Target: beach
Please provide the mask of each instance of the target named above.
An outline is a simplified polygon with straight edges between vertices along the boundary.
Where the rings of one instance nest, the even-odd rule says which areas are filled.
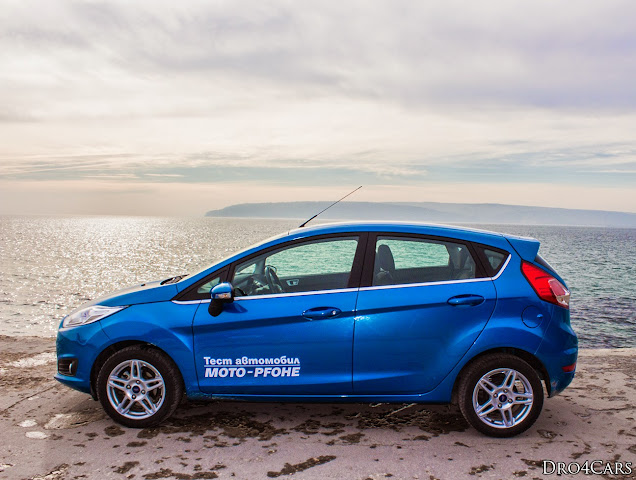
[[[174,417],[158,427],[138,430],[124,428],[113,422],[90,396],[71,390],[55,381],[55,341],[49,338],[0,336],[0,427],[3,437],[0,447],[0,478],[53,480],[106,478],[149,479],[350,479],[361,480],[394,479],[557,478],[556,474],[544,475],[544,461],[582,464],[594,462],[595,469],[605,468],[602,478],[619,479],[635,477],[626,473],[609,472],[607,465],[636,463],[636,349],[581,349],[575,381],[561,395],[546,400],[540,419],[526,433],[511,439],[488,438],[469,428],[455,407],[394,404],[339,404],[214,402],[202,403],[183,402]],[[576,476],[562,475],[558,478],[584,478],[582,471]],[[547,473],[554,469],[547,463]]]

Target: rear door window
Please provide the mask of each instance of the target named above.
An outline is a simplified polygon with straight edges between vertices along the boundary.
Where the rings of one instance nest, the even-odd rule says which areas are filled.
[[[373,280],[373,286],[422,283],[470,279],[476,278],[476,265],[467,245],[452,242],[418,238],[402,237],[379,236],[376,241]]]

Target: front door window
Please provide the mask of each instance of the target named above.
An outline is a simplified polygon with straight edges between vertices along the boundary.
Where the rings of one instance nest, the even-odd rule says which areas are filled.
[[[262,254],[238,265],[231,280],[232,285],[237,288],[237,295],[251,296],[342,289],[348,287],[358,242],[358,237],[339,237],[296,244]]]

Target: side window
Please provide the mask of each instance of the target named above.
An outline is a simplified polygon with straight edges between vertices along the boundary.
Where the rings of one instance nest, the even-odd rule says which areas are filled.
[[[197,288],[197,294],[204,294],[209,295],[212,288],[218,284],[220,283],[220,276],[217,276],[211,280],[201,285]]]
[[[237,289],[237,294],[250,296],[347,288],[358,244],[358,237],[340,237],[306,242],[281,248],[253,258],[236,266],[231,282]]]
[[[497,271],[503,263],[506,257],[503,253],[494,251],[488,249],[484,249],[484,252],[489,263],[491,267],[494,271]]]
[[[480,246],[477,248],[479,248],[483,254],[487,262],[486,268],[491,271],[488,271],[489,276],[494,276],[499,272],[509,255],[509,253],[502,250],[496,250]]]
[[[187,289],[178,296],[178,301],[191,301],[206,300],[210,299],[210,292],[212,288],[223,281],[226,281],[227,269],[223,267],[222,269],[211,273],[207,278],[201,280]]]
[[[391,285],[469,279],[476,278],[476,265],[466,245],[451,242],[414,238],[380,236],[377,240],[374,269],[373,285]]]

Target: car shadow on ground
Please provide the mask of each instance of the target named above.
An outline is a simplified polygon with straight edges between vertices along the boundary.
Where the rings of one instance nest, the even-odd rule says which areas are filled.
[[[251,403],[231,401],[223,401],[202,403],[184,400],[174,416],[159,426],[140,430],[138,438],[153,438],[161,434],[181,433],[196,436],[209,436],[214,440],[219,440],[218,434],[237,440],[252,438],[269,440],[276,436],[300,433],[307,436],[319,434],[341,440],[346,433],[344,442],[354,443],[364,435],[364,431],[372,429],[379,433],[383,430],[398,432],[406,430],[420,440],[453,432],[465,430],[469,427],[456,407],[445,405],[380,404],[286,403]]]

